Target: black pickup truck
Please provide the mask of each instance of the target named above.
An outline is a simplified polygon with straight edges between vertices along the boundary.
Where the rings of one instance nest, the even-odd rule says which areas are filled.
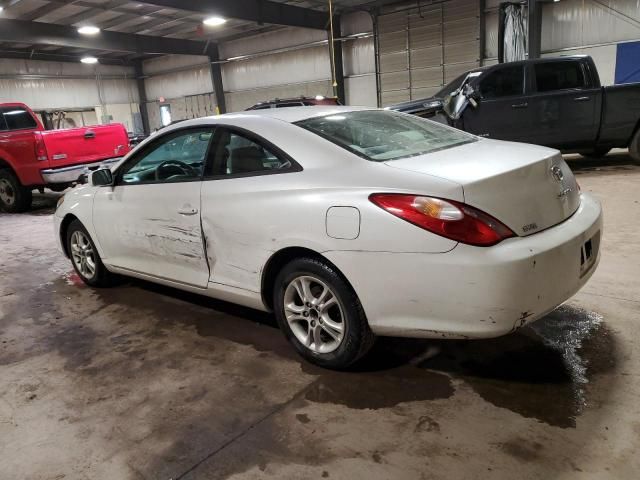
[[[432,98],[398,104],[387,108],[433,119],[480,136],[550,146],[566,152],[575,152],[590,156],[601,156],[613,148],[628,148],[634,161],[640,161],[640,83],[602,87],[595,64],[590,56],[572,56],[522,61],[489,66],[470,71],[453,80]]]

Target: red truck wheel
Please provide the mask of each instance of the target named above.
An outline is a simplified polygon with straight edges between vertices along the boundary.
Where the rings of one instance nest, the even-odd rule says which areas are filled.
[[[9,170],[3,168],[0,172],[0,210],[10,213],[18,213],[26,211],[30,208],[32,201],[32,194],[31,190],[21,185],[20,180]]]

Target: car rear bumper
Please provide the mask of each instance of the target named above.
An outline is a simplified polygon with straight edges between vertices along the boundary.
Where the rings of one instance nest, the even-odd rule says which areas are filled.
[[[40,170],[43,179],[46,184],[52,184],[61,183],[61,184],[77,182],[80,176],[87,173],[92,170],[98,169],[102,166],[109,167],[120,161],[122,157],[116,157],[118,158],[107,159],[102,161],[75,165],[64,167]]]
[[[547,314],[575,294],[587,281],[596,269],[600,255],[600,241],[602,230],[602,212],[600,204],[588,194],[583,194],[581,204],[573,216],[560,224],[533,235],[508,239],[493,247],[483,248],[459,244],[450,252],[438,254],[336,251],[324,253],[347,277],[361,300],[372,330],[379,335],[437,338],[483,338],[499,336],[510,332]],[[589,239],[592,251],[590,261],[581,266],[581,256]]]

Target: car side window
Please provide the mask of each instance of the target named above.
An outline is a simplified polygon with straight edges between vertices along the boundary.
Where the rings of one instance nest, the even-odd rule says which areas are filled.
[[[6,129],[11,130],[15,130],[32,129],[37,127],[37,124],[29,112],[23,108],[19,107],[6,107],[0,110],[6,124]]]
[[[285,170],[292,167],[292,162],[258,140],[241,133],[224,129],[217,138],[216,147],[216,164],[219,170],[217,175],[237,175],[269,173]]]
[[[535,78],[536,82],[536,90],[539,92],[549,92],[554,91],[585,88],[587,83],[582,67],[580,62],[572,61],[555,61],[557,62],[539,63],[534,65]]]
[[[132,162],[125,165],[119,175],[119,183],[124,185],[191,181],[200,179],[204,169],[213,132],[211,128],[183,130],[167,134],[142,151]]]
[[[0,112],[0,131],[5,131],[7,130],[7,126],[1,111]]]
[[[513,96],[522,95],[524,92],[524,68],[521,64],[517,66],[508,66],[497,69],[491,72],[484,78],[480,81],[480,91],[484,99],[489,99]]]

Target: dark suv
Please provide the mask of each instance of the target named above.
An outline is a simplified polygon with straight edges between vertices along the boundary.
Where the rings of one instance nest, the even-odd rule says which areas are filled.
[[[303,106],[332,105],[342,105],[336,97],[326,97],[319,95],[315,97],[302,97],[283,99],[276,99],[269,101],[261,102],[246,109],[247,110],[254,110],[274,108],[296,107]]]

